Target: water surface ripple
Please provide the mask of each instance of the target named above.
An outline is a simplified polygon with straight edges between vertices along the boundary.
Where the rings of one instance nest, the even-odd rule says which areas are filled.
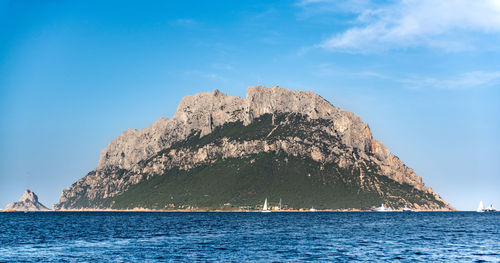
[[[65,262],[100,261],[125,262],[180,261],[373,261],[474,262],[500,262],[500,213],[449,212],[379,213],[348,212],[284,213],[201,213],[99,212],[43,212],[39,213],[0,213],[0,262],[25,261]]]

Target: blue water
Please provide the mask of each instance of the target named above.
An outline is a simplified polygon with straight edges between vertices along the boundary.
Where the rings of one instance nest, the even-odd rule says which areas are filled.
[[[0,262],[23,261],[116,261],[120,262],[141,261],[333,261],[431,261],[448,262],[465,261],[469,262],[500,261],[500,213],[447,212],[391,213],[331,213],[327,212],[307,213],[174,213],[88,212],[47,212],[43,213],[0,213]]]

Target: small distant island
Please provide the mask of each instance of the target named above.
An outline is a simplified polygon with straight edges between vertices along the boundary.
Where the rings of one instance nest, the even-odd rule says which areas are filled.
[[[27,189],[19,200],[18,202],[15,202],[7,205],[3,212],[29,211],[50,211],[50,209],[49,209],[38,201],[38,197],[35,193],[28,189]]]
[[[275,86],[270,88],[257,86],[248,88],[246,98],[228,96],[219,91],[201,93],[183,98],[171,119],[162,118],[143,130],[129,129],[115,139],[102,151],[97,168],[63,191],[59,203],[53,206],[55,210],[194,211],[248,211],[261,209],[265,198],[269,200],[271,206],[277,206],[279,199],[283,200],[281,211],[306,211],[313,207],[319,210],[346,211],[370,210],[383,204],[397,211],[405,207],[415,210],[455,210],[430,188],[426,186],[418,175],[372,136],[369,126],[351,112],[337,108],[315,93],[308,91],[292,91]]]

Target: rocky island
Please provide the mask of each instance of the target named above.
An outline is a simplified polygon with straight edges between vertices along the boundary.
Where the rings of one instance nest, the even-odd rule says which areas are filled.
[[[22,197],[20,198],[18,202],[15,202],[7,205],[4,211],[8,212],[9,211],[48,211],[50,210],[38,201],[38,197],[35,193],[28,189],[24,193]]]
[[[171,119],[161,118],[150,126],[141,130],[129,129],[115,139],[102,151],[97,168],[63,191],[59,203],[53,207],[57,210],[133,209],[174,210],[208,210],[213,209],[234,210],[259,209],[266,197],[272,207],[282,200],[284,209],[323,209],[342,210],[353,209],[366,210],[384,204],[396,210],[406,206],[416,210],[454,210],[451,206],[423,182],[422,178],[372,136],[369,126],[351,112],[337,108],[317,94],[309,91],[293,91],[276,86],[270,87],[255,86],[248,88],[246,98],[230,96],[217,91],[201,93],[183,98]]]

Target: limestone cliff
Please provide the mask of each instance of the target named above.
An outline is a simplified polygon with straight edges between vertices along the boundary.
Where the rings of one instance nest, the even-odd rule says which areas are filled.
[[[10,210],[23,211],[48,211],[50,210],[38,201],[38,197],[35,193],[28,189],[24,193],[22,197],[20,198],[18,202],[15,202],[7,205],[5,209],[6,211]]]
[[[97,168],[68,188],[63,190],[60,202],[54,207],[58,209],[101,208],[111,207],[113,203],[93,202],[93,200],[109,200],[127,191],[131,186],[160,175],[168,173],[173,169],[188,170],[201,166],[212,164],[218,160],[230,158],[247,158],[263,152],[283,152],[290,156],[305,156],[322,167],[333,163],[339,171],[345,169],[359,173],[356,183],[362,189],[368,175],[383,176],[401,185],[405,185],[433,198],[423,202],[413,203],[408,200],[399,202],[397,196],[391,196],[395,206],[406,205],[416,208],[432,210],[445,209],[453,209],[431,189],[425,185],[420,177],[395,156],[380,142],[373,138],[369,126],[352,113],[335,107],[318,95],[309,91],[293,91],[275,86],[270,88],[258,86],[248,88],[246,98],[228,96],[219,91],[201,93],[183,98],[174,116],[170,119],[163,118],[142,130],[129,129],[115,139],[102,151]],[[374,180],[368,187],[372,191],[377,192],[382,200],[388,202],[390,194],[381,191]]]

